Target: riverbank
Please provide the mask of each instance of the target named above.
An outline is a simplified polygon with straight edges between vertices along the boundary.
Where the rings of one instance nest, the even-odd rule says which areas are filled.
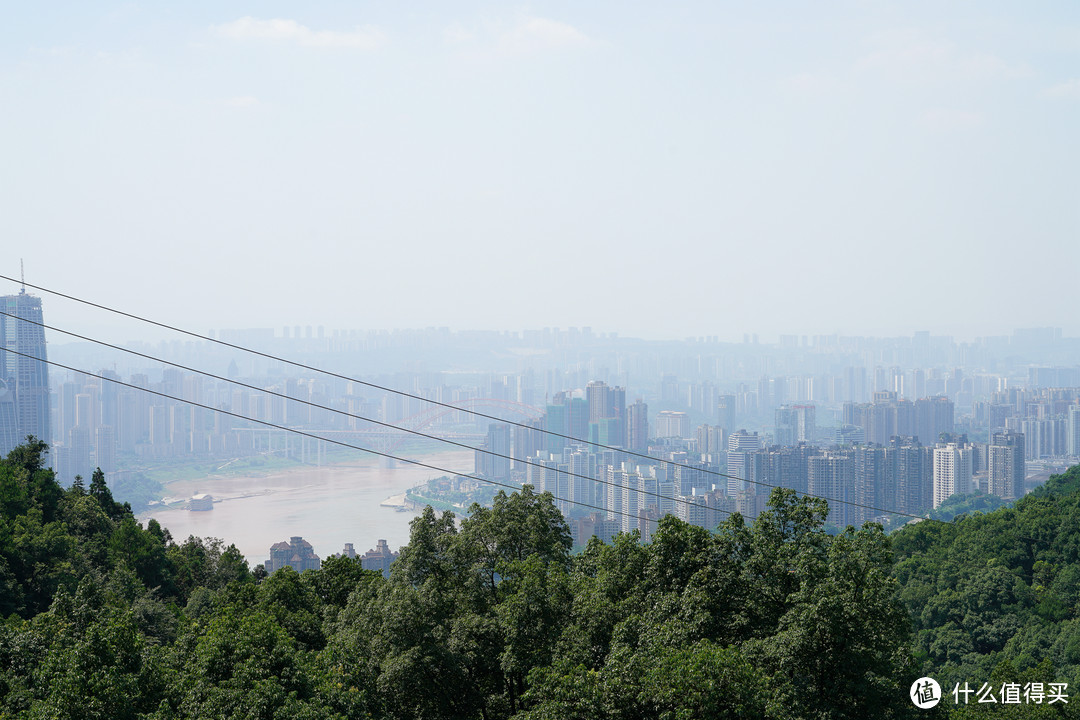
[[[316,467],[304,465],[257,474],[207,474],[200,477],[173,480],[165,490],[173,502],[173,507],[156,507],[139,515],[140,520],[157,519],[179,543],[191,535],[220,538],[227,544],[234,543],[252,564],[267,559],[271,544],[299,535],[311,542],[320,558],[342,551],[344,544],[351,541],[359,553],[374,547],[378,539],[386,539],[393,549],[408,542],[409,523],[417,510],[405,496],[412,489],[445,472],[400,462],[393,468],[382,467],[376,455],[339,464]],[[469,450],[425,454],[422,461],[454,473],[471,473],[475,456]],[[190,512],[182,504],[195,493],[210,493],[215,499],[212,511]],[[405,502],[386,503],[397,498]]]

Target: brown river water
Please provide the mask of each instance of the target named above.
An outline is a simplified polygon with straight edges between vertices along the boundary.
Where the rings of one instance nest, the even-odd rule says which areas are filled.
[[[179,543],[191,535],[220,538],[227,544],[235,544],[253,567],[268,558],[270,545],[298,535],[311,543],[320,559],[342,551],[345,543],[352,542],[358,554],[374,548],[378,539],[386,539],[393,550],[409,541],[409,523],[417,512],[401,512],[380,503],[432,478],[447,474],[436,470],[400,462],[393,468],[381,467],[377,458],[367,461],[321,467],[304,466],[258,475],[206,478],[173,482],[166,487],[165,495],[182,499],[197,493],[210,493],[215,499],[212,510],[198,513],[185,509],[156,509],[138,516],[142,522],[155,517]],[[421,455],[419,461],[459,473],[472,473],[475,455],[465,450]]]

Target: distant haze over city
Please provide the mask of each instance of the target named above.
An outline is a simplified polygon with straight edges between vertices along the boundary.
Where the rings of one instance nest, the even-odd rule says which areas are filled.
[[[1069,287],[1079,262],[1080,7],[1072,3],[972,5],[922,2],[736,4],[534,3],[524,6],[483,2],[295,6],[248,2],[144,6],[118,2],[61,3],[53,13],[12,6],[0,31],[0,96],[4,162],[0,172],[0,233],[5,239],[5,276],[18,277],[21,257],[31,282],[196,330],[321,325],[328,329],[592,327],[595,332],[654,339],[712,336],[739,342],[745,332],[773,342],[782,334],[909,335],[918,329],[968,339],[1046,325],[1080,336]],[[47,316],[58,325],[122,340],[154,333],[44,296]]]

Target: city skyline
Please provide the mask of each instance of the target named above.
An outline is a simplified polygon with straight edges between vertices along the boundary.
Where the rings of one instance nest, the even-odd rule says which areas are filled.
[[[1023,495],[1064,463],[1075,460],[1080,427],[1080,338],[1064,338],[1059,328],[1022,329],[968,346],[923,332],[901,339],[784,336],[771,348],[747,338],[742,345],[701,342],[634,344],[576,329],[525,334],[467,333],[455,339],[474,350],[485,345],[497,356],[522,341],[548,347],[548,352],[520,354],[517,371],[464,373],[451,369],[455,333],[442,329],[400,333],[314,333],[296,328],[245,336],[301,352],[317,365],[291,364],[294,374],[280,372],[291,363],[282,357],[262,356],[281,367],[249,384],[232,358],[225,378],[136,351],[140,362],[158,363],[159,372],[142,370],[123,381],[115,368],[92,372],[86,358],[69,365],[44,358],[42,301],[24,292],[5,298],[3,338],[23,343],[10,349],[68,371],[53,377],[56,399],[51,464],[62,483],[103,470],[114,483],[139,484],[140,509],[160,505],[143,470],[164,462],[218,462],[273,456],[321,468],[329,444],[398,459],[394,429],[476,450],[469,478],[514,489],[524,482],[552,495],[576,537],[637,529],[646,543],[665,513],[706,528],[731,512],[754,518],[765,509],[769,489],[782,487],[830,501],[828,521],[838,526],[916,517],[974,489],[1008,502]],[[393,349],[398,363],[391,386],[316,369],[333,352],[366,358],[365,349]],[[206,339],[173,346],[217,365],[225,360],[218,350],[242,350]],[[420,373],[402,370],[400,354],[437,357],[445,370]],[[478,406],[527,417],[505,424],[472,421]],[[0,414],[0,436],[8,437],[13,412]],[[36,392],[21,397],[48,398],[48,382]],[[404,455],[403,461],[445,472]],[[594,363],[614,361],[615,374]]]
[[[668,373],[638,389],[661,408],[655,415],[657,432],[642,437],[677,443],[692,438],[691,422],[719,422],[721,446],[727,434],[742,435],[741,428],[766,428],[775,406],[775,433],[768,441],[779,445],[875,442],[880,448],[896,437],[920,438],[931,444],[954,431],[954,400],[961,404],[961,427],[989,438],[989,431],[1019,432],[1031,459],[1062,458],[1075,453],[1076,413],[1069,412],[1076,401],[1080,370],[1076,366],[1039,367],[1013,357],[1002,373],[940,369],[946,347],[915,343],[909,348],[906,361],[893,355],[862,359],[873,367],[852,367],[818,376],[795,374],[760,377],[754,386],[715,374],[713,381],[682,380]],[[315,407],[291,407],[288,398],[312,399],[408,426],[427,398],[440,402],[476,399],[527,408],[547,397],[546,421],[527,426],[617,446],[633,446],[635,433],[627,422],[626,389],[597,380],[585,381],[588,371],[556,375],[545,373],[546,391],[536,384],[540,376],[531,370],[509,374],[489,373],[479,378],[483,386],[446,384],[455,374],[414,375],[411,383],[423,397],[366,397],[349,389],[345,407],[334,398],[342,384],[299,377],[274,386],[279,399],[249,396],[257,387],[237,392],[215,388],[224,378],[204,380],[186,371],[166,368],[160,383],[146,375],[132,376],[133,388],[162,389],[173,397],[204,398],[214,407],[228,407],[292,426],[315,427],[333,419]],[[67,425],[59,427],[60,436],[74,438],[74,429],[108,429],[108,443],[129,453],[142,446],[139,454],[230,454],[259,448],[217,434],[237,429],[234,421],[196,420],[196,412],[170,406],[159,399],[141,403],[143,419],[130,413],[140,405],[127,404],[91,375],[82,381],[95,383],[81,389],[69,379],[61,385],[59,407]],[[565,451],[566,443],[551,435],[547,441],[527,440],[527,452],[507,435],[498,441],[488,425],[485,448],[514,448],[516,458],[532,457],[538,448],[554,453]],[[1059,332],[1048,330],[1041,334],[1020,333],[1016,336],[1046,350],[1063,342]],[[86,427],[79,419],[92,407],[100,407],[105,428]],[[748,467],[746,458],[728,453],[728,466]],[[686,451],[713,442],[697,427],[698,446],[687,446]],[[60,459],[70,454],[78,444],[72,440],[59,450]],[[511,466],[496,471],[490,464],[482,473],[504,477]],[[354,419],[343,425],[340,417],[332,427],[359,430]],[[819,407],[829,420],[819,428],[814,418]],[[736,395],[721,395],[730,382],[736,382]],[[117,410],[126,407],[127,419],[117,426]],[[1009,495],[1022,480],[997,481],[1007,484]],[[419,388],[419,382],[444,383],[434,388]],[[112,407],[113,420],[105,422],[105,407]],[[476,465],[479,470],[486,460],[478,452]],[[239,370],[230,362],[230,376]]]

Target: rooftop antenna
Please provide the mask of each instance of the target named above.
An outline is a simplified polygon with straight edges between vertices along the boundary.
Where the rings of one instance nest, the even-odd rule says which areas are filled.
[[[22,286],[21,291],[25,295],[25,276],[24,263],[23,259],[20,259],[20,266],[21,282]]]

